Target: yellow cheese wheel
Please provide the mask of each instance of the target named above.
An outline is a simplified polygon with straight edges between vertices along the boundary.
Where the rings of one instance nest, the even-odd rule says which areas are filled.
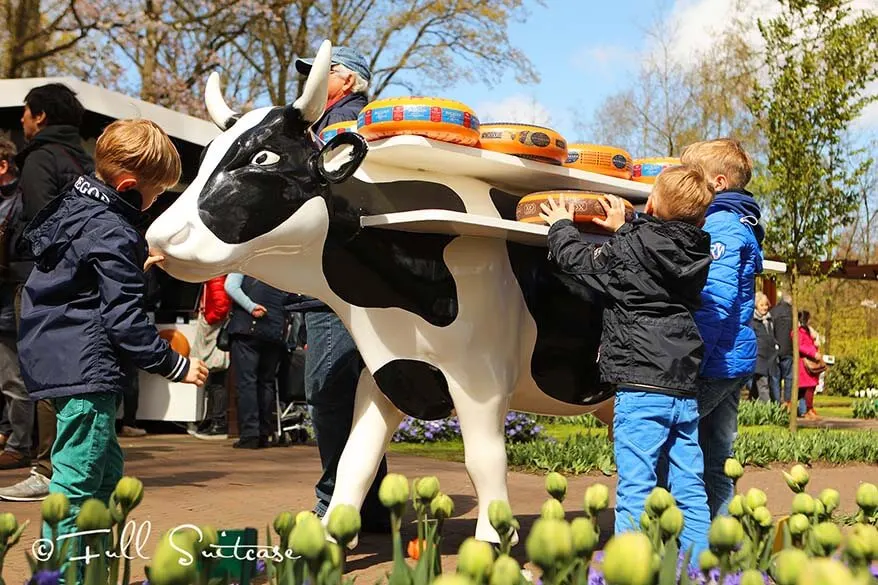
[[[169,342],[170,347],[179,354],[185,357],[189,357],[190,351],[190,345],[188,340],[184,334],[181,331],[172,329],[165,329],[159,332],[159,337]]]
[[[346,132],[357,132],[357,123],[356,119],[351,121],[345,121],[326,126],[321,132],[319,136],[321,141],[325,143],[329,141],[337,135]]]
[[[568,153],[566,140],[557,132],[548,128],[532,125],[513,123],[491,123],[481,125],[480,145],[482,149],[513,155],[522,158],[555,165],[561,165],[566,162]]]
[[[624,179],[630,179],[632,174],[632,156],[624,150],[616,147],[591,144],[570,144],[568,148],[568,156],[564,166]]]
[[[632,180],[643,183],[653,184],[656,178],[664,168],[681,164],[680,158],[664,157],[658,157],[656,158],[648,158],[636,159],[633,161]]]
[[[540,216],[541,210],[541,204],[546,202],[550,198],[558,202],[562,193],[568,203],[572,201],[574,205],[574,222],[580,231],[607,233],[603,228],[592,222],[592,218],[605,218],[606,215],[599,201],[607,196],[603,193],[575,190],[558,190],[533,193],[523,197],[519,200],[516,210],[516,219],[522,222],[542,225],[546,225]],[[623,199],[626,209],[626,221],[632,221],[635,214],[634,206],[628,201]]]
[[[377,100],[367,105],[360,113],[358,118],[357,131],[368,140],[375,140],[398,135],[419,135],[435,140],[471,146],[477,145],[479,138],[479,121],[474,111],[463,103],[446,99],[430,97],[403,97]]]

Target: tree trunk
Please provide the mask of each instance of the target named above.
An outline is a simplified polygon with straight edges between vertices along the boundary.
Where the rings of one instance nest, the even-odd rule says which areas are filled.
[[[798,285],[797,278],[798,274],[797,267],[797,263],[794,261],[790,275],[790,291],[792,299],[792,356],[793,360],[792,367],[792,381],[790,411],[790,423],[789,428],[791,433],[796,433],[797,429],[798,406],[799,394],[799,338],[798,331],[799,327],[798,318]]]
[[[153,0],[146,0],[144,10],[146,18],[145,29],[145,41],[142,45],[141,72],[141,86],[140,99],[152,103],[157,103],[158,83],[156,78],[158,67],[158,51],[157,30],[159,17]]]

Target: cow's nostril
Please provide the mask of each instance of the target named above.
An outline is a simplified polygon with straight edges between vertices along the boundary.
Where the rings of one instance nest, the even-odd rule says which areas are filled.
[[[169,238],[168,242],[172,245],[178,245],[184,243],[187,239],[189,235],[191,228],[191,224],[187,222],[179,231]]]

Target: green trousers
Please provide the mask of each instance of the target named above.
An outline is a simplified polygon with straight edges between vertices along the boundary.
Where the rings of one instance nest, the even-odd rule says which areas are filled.
[[[82,504],[88,499],[95,498],[107,503],[118,482],[123,476],[123,454],[116,436],[115,423],[118,402],[116,393],[95,393],[53,400],[57,414],[57,435],[51,453],[53,472],[49,489],[50,493],[64,493],[70,501],[70,516],[59,524],[58,536],[77,532],[75,519]],[[77,537],[69,550],[78,557],[84,555],[84,543]],[[51,538],[51,531],[47,524],[43,524],[43,538]],[[60,547],[63,541],[55,544]]]

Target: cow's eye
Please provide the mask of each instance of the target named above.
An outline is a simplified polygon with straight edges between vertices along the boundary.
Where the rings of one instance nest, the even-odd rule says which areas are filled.
[[[269,151],[261,151],[255,155],[252,160],[252,163],[261,166],[269,166],[277,163],[280,159],[279,155]]]

